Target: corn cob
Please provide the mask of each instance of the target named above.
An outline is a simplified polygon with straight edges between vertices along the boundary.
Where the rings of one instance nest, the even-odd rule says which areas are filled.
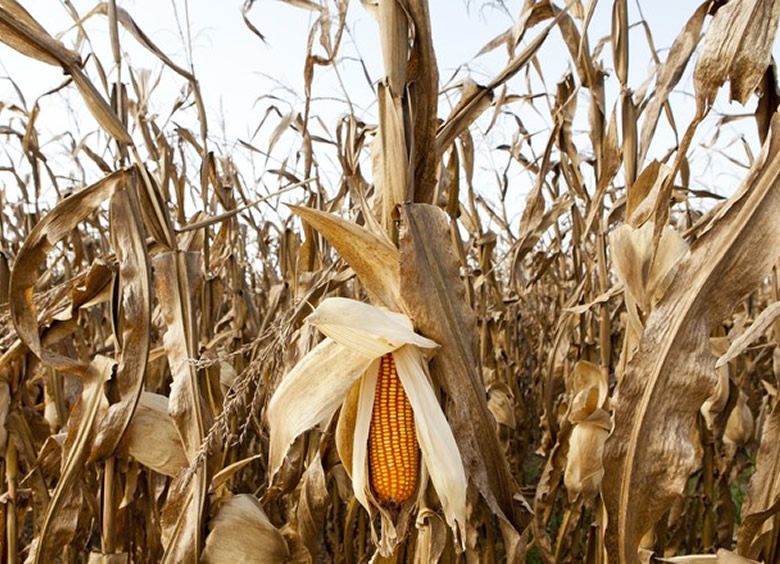
[[[369,466],[371,486],[379,502],[385,505],[393,505],[407,500],[415,492],[417,479],[419,451],[413,412],[407,396],[398,377],[392,354],[386,354],[381,359],[378,375],[369,434]]]

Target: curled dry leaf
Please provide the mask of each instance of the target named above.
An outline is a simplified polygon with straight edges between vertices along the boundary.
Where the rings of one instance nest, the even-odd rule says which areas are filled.
[[[582,496],[584,500],[589,501],[598,494],[604,474],[604,469],[602,460],[605,442],[608,436],[611,423],[609,416],[606,412],[600,410],[588,419],[577,424],[573,429],[569,438],[569,447],[564,475],[564,481],[570,501],[574,501],[578,496]]]
[[[43,348],[39,332],[36,308],[33,302],[33,291],[39,275],[39,268],[44,262],[48,253],[54,245],[69,234],[76,225],[94,213],[103,202],[113,194],[124,188],[132,175],[132,171],[122,170],[107,176],[102,180],[61,201],[38,223],[25,240],[12,269],[9,293],[12,319],[18,336],[27,347],[46,364],[58,370],[83,374],[86,369],[86,364]]]
[[[665,294],[649,317],[636,354],[629,361],[626,374],[618,385],[613,434],[607,440],[604,453],[605,471],[613,477],[601,485],[609,519],[606,532],[606,546],[611,559],[628,563],[638,561],[637,552],[640,540],[683,490],[690,474],[698,466],[700,448],[695,421],[700,408],[715,386],[714,361],[709,341],[711,326],[730,312],[734,303],[756,287],[780,256],[780,231],[776,218],[780,208],[780,119],[775,116],[769,138],[745,182],[680,261]]]
[[[436,513],[428,508],[423,506],[418,511],[416,522],[416,527],[418,531],[413,562],[415,564],[427,564],[433,562],[438,562],[447,544],[447,532],[446,525]]]
[[[513,430],[517,427],[514,404],[515,399],[509,387],[502,383],[497,383],[489,388],[488,393],[488,407],[497,423]]]
[[[202,556],[202,562],[209,564],[234,564],[240,562],[255,562],[259,564],[278,564],[285,561],[290,555],[283,535],[270,522],[258,500],[253,495],[243,494],[221,499],[215,505],[215,513],[209,524],[209,530]]]
[[[716,366],[717,383],[712,393],[702,405],[700,410],[708,429],[712,430],[717,416],[726,408],[730,394],[730,387],[729,368],[726,364],[725,366]],[[717,357],[720,353],[724,353],[728,345],[728,339],[724,337],[711,339],[713,351]]]
[[[318,451],[309,462],[302,480],[301,494],[296,513],[297,533],[313,560],[315,560],[320,552],[319,547],[320,532],[325,520],[327,504],[329,497],[326,477]]]
[[[91,457],[92,461],[109,456],[115,449],[129,425],[143,389],[150,347],[150,312],[151,296],[150,267],[146,247],[146,235],[140,220],[141,216],[134,184],[126,190],[113,195],[111,201],[111,237],[119,265],[119,282],[118,301],[112,309],[117,317],[114,322],[115,330],[119,338],[120,354],[115,381],[120,400],[111,406],[100,422]]]
[[[645,167],[628,192],[627,197],[625,215],[627,223],[635,227],[641,227],[650,217],[659,203],[660,193],[663,185],[671,174],[671,169],[658,161],[654,161]]]

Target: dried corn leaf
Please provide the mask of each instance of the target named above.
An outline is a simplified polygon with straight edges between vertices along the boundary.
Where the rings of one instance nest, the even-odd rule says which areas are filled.
[[[653,138],[661,111],[668,100],[668,96],[679,81],[699,41],[704,20],[713,0],[705,0],[690,18],[680,33],[675,39],[669,51],[666,61],[658,72],[655,91],[652,99],[644,110],[644,119],[642,125],[640,137],[640,150],[638,162],[641,166],[644,161]]]
[[[431,203],[434,195],[440,161],[437,151],[436,137],[438,121],[439,74],[433,45],[430,16],[428,2],[423,0],[408,0],[405,4],[413,27],[413,35],[408,66],[407,87],[409,106],[408,122],[411,122],[411,131],[407,128],[407,137],[411,142],[411,154],[413,158],[410,168],[413,172],[412,201]]]
[[[44,262],[48,253],[55,244],[71,233],[75,226],[96,211],[103,202],[116,192],[123,189],[132,175],[131,171],[124,170],[116,172],[62,201],[42,220],[38,223],[25,240],[12,269],[9,292],[12,318],[18,336],[27,347],[46,364],[58,370],[69,372],[82,373],[86,370],[86,364],[43,348],[39,334],[36,309],[33,300],[33,291],[39,275],[39,268]]]
[[[604,410],[608,397],[608,385],[606,373],[593,363],[580,360],[575,365],[571,379],[570,392],[572,397],[568,418],[574,427],[568,439],[568,449],[564,474],[564,484],[568,492],[570,501],[574,501],[580,494],[587,502],[598,493],[604,473],[602,457],[604,444],[611,428],[611,421],[608,413]]]
[[[301,492],[296,513],[297,529],[298,535],[311,556],[312,560],[316,560],[319,553],[320,535],[325,519],[329,497],[326,478],[319,452],[316,452],[314,456],[309,462],[302,480]]]
[[[438,208],[421,204],[414,204],[401,207],[401,225],[402,289],[404,301],[416,326],[442,346],[431,366],[434,378],[445,390],[453,405],[448,414],[468,474],[494,513],[511,524],[518,533],[529,523],[526,512],[515,482],[510,473],[494,429],[474,355],[476,318],[464,299],[464,287],[458,273],[458,263],[452,247],[446,214]]]
[[[774,58],[771,63],[767,68],[762,79],[760,87],[760,97],[755,112],[755,118],[758,129],[759,138],[761,143],[765,141],[771,122],[772,117],[780,105],[780,93],[777,82],[777,67]]]
[[[163,339],[163,343],[173,378],[168,406],[169,413],[176,425],[189,463],[197,465],[192,472],[180,474],[172,486],[170,498],[164,509],[163,518],[163,541],[166,547],[163,562],[179,562],[197,559],[201,548],[201,517],[203,512],[208,481],[205,461],[197,461],[203,439],[210,423],[207,419],[207,408],[201,396],[196,370],[191,360],[197,356],[197,320],[194,307],[200,280],[199,254],[191,252],[168,251],[154,258],[157,292],[166,329]]]
[[[66,452],[59,480],[49,503],[39,536],[33,560],[35,564],[52,562],[63,546],[71,540],[78,530],[78,515],[81,503],[81,489],[79,484],[94,436],[94,427],[100,411],[106,407],[103,386],[110,376],[115,364],[106,357],[97,356],[87,369],[83,378],[83,389],[79,401],[69,419],[69,428],[65,446]]]
[[[15,0],[1,0],[0,5],[0,26],[2,41],[14,49],[27,56],[52,65],[75,65],[80,63],[78,55],[67,49],[59,42],[53,39],[46,31],[27,11],[24,7]]]
[[[379,236],[356,224],[324,212],[297,206],[290,206],[293,212],[313,227],[332,245],[355,272],[358,278],[375,301],[392,310],[398,310],[400,302],[399,252],[384,236]]]
[[[409,184],[409,169],[407,140],[404,123],[404,115],[401,96],[392,94],[386,84],[379,84],[377,93],[379,120],[378,134],[373,143],[371,149],[373,177],[377,192],[381,194],[382,208],[382,219],[388,228],[393,225],[392,213],[396,206],[410,199]]]
[[[604,452],[605,470],[612,478],[601,485],[608,514],[606,545],[610,558],[622,562],[637,562],[640,539],[683,491],[690,474],[698,466],[700,449],[696,421],[699,409],[715,386],[714,361],[709,342],[711,326],[730,312],[734,303],[756,287],[780,255],[780,230],[776,221],[780,208],[780,118],[773,119],[772,132],[759,158],[741,188],[722,209],[707,231],[694,244],[680,262],[667,292],[650,315],[637,352],[630,361],[625,375],[618,386],[613,433],[607,441]]]
[[[265,457],[265,453],[260,453],[243,459],[227,465],[224,467],[213,476],[210,487],[210,491],[217,491],[224,487],[228,480],[235,475],[236,472],[255,461]]]
[[[449,145],[459,134],[467,129],[471,123],[479,117],[480,111],[489,107],[488,101],[492,99],[495,89],[505,84],[531,61],[543,44],[550,32],[565,15],[565,10],[558,12],[555,21],[550,24],[525,47],[521,53],[512,58],[505,68],[493,78],[486,87],[480,87],[464,92],[456,108],[438,130],[436,141],[436,151],[439,156],[443,155]],[[545,14],[545,17],[549,17],[553,14]]]
[[[603,201],[607,190],[620,168],[622,156],[618,141],[616,105],[612,112],[607,129],[606,135],[603,139],[601,151],[602,156],[601,165],[597,182],[596,191],[592,199],[585,224],[585,233],[589,233],[598,217],[600,219],[603,212]]]
[[[753,437],[754,425],[754,420],[747,402],[747,397],[745,393],[740,391],[738,395],[737,401],[727,420],[726,427],[724,433],[724,443],[740,446],[744,445]]]
[[[90,112],[102,128],[117,141],[128,146],[132,144],[132,139],[118,117],[85,74],[77,67],[71,67],[66,70],[70,73],[73,80]]]
[[[701,52],[696,65],[694,75],[697,102],[700,114],[711,106],[720,87],[729,79],[731,84],[730,99],[745,104],[758,85],[770,62],[772,48],[777,30],[780,7],[777,2],[762,0],[731,0],[719,8],[707,31]]]
[[[53,65],[61,65],[64,71],[71,76],[88,108],[100,125],[120,143],[131,144],[132,140],[116,114],[106,102],[81,69],[81,63],[77,55],[68,50],[59,42],[54,40],[35,19],[14,0],[3,0],[0,8],[0,40],[27,56],[34,58]]]
[[[569,500],[574,501],[578,496],[582,496],[584,500],[589,501],[598,494],[604,474],[604,468],[602,460],[605,441],[608,437],[611,424],[608,414],[602,410],[598,410],[597,416],[592,416],[587,420],[580,422],[575,426],[569,438],[569,446],[564,474],[564,484],[569,495]]]
[[[439,562],[441,556],[446,547],[447,539],[447,530],[445,524],[437,514],[431,510],[425,507],[421,507],[418,511],[416,520],[417,534],[413,564],[427,564],[435,562]]]
[[[406,84],[406,74],[408,54],[409,34],[409,27],[404,9],[398,0],[379,0],[378,20],[379,26],[379,33],[386,75],[391,94],[399,98],[403,94]]]
[[[775,302],[765,308],[746,331],[733,340],[729,348],[718,360],[716,364],[716,368],[723,366],[738,356],[768,329],[780,315],[780,302]]]
[[[204,408],[200,394],[196,371],[190,360],[196,358],[197,345],[196,320],[194,307],[200,278],[199,255],[195,253],[173,252],[166,252],[154,258],[154,263],[157,291],[166,328],[163,342],[173,378],[169,400],[169,413],[176,423],[189,460],[193,461],[199,450],[207,425],[204,419]]]
[[[458,136],[468,129],[491,105],[494,95],[494,90],[480,85],[472,81],[468,81],[463,87],[460,100],[438,131],[436,139],[437,144],[436,148],[439,156],[444,154]],[[496,107],[497,111],[501,108]]]
[[[91,456],[92,460],[105,458],[113,452],[129,425],[144,385],[150,346],[150,313],[151,307],[150,268],[147,254],[145,232],[140,221],[141,215],[134,187],[113,195],[110,208],[112,245],[115,250],[119,266],[119,283],[118,302],[113,309],[116,313],[115,327],[119,337],[118,342],[120,353],[115,381],[120,401],[111,406],[101,421]]]
[[[100,2],[82,21],[87,19],[94,14],[100,14],[108,16],[112,8],[115,9],[117,22],[135,37],[137,41],[156,56],[172,70],[181,76],[191,81],[195,80],[193,75],[177,65],[155,44],[137,24],[130,14],[130,13],[120,6],[111,6],[106,2]]]
[[[661,187],[671,173],[671,169],[654,160],[642,171],[637,179],[628,190],[625,215],[627,223],[635,227],[640,227],[651,217],[658,201]]]
[[[615,0],[613,4],[611,40],[613,52],[613,57],[616,73],[623,89],[627,88],[628,78],[629,56],[629,46],[628,35],[629,31],[628,22],[628,12],[626,0]]]

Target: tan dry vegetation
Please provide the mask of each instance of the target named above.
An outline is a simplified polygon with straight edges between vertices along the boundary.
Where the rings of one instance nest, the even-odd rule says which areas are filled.
[[[196,76],[163,53],[115,0],[80,15],[67,3],[79,32],[72,49],[48,33],[17,0],[0,0],[0,40],[40,64],[60,66],[67,75],[60,88],[74,88],[103,131],[69,147],[73,163],[97,166],[104,176],[66,190],[58,184],[57,163],[39,143],[39,105],[1,104],[0,135],[21,157],[1,175],[23,194],[23,202],[0,208],[0,453],[2,476],[0,551],[5,562],[385,562],[780,562],[780,279],[780,101],[771,54],[779,18],[774,0],[704,0],[692,13],[670,48],[639,92],[629,89],[629,28],[627,0],[613,0],[612,34],[593,48],[587,34],[597,1],[527,1],[514,26],[485,46],[484,53],[505,47],[508,63],[490,82],[462,82],[456,106],[445,116],[426,0],[362,1],[377,19],[386,77],[376,85],[377,124],[367,124],[348,112],[324,138],[312,113],[316,73],[338,64],[349,0],[287,2],[315,14],[307,51],[303,107],[282,118],[267,148],[244,143],[241,152],[270,154],[283,131],[294,131],[302,174],[281,163],[279,193],[258,200],[231,154],[215,152]],[[737,103],[758,99],[754,115],[762,146],[729,199],[692,189],[690,159],[698,129],[725,83]],[[380,360],[392,363],[415,418],[414,428],[415,486],[379,496],[370,454],[371,415]],[[476,123],[490,115],[517,119],[502,152],[534,176],[518,226],[503,205],[491,206],[474,181]],[[119,28],[187,86],[172,110],[197,120],[193,131],[148,112],[153,87],[121,57]],[[544,75],[539,50],[557,28],[571,57],[571,70],[550,93],[515,90],[514,76]],[[690,124],[677,124],[669,97],[687,69],[692,69],[697,110]],[[513,101],[550,118],[545,151],[535,155]],[[96,18],[109,27],[112,61],[100,61],[80,24]],[[293,188],[305,195],[270,219],[254,213],[259,204]],[[660,121],[667,119],[680,143],[665,155],[653,155],[650,146]],[[336,150],[339,182],[331,187],[320,175],[319,152]],[[53,184],[59,199],[50,208],[39,198],[44,182]],[[244,21],[261,40],[249,0],[243,7]],[[621,89],[611,110],[604,93],[610,81]],[[586,116],[587,134],[573,139],[576,116]],[[610,46],[615,69],[604,69],[602,49]],[[505,176],[502,198],[519,190]]]

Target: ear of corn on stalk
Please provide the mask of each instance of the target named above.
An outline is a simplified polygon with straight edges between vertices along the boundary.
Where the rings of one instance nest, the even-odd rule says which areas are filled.
[[[369,435],[369,464],[372,489],[380,503],[400,503],[411,497],[416,487],[419,452],[416,435],[413,410],[406,394],[399,380],[392,354],[387,354],[382,356],[378,375]]]
[[[398,506],[425,492],[426,483],[418,477],[429,476],[439,499],[446,521],[463,547],[466,517],[466,478],[460,453],[451,430],[427,375],[424,351],[431,351],[439,345],[415,332],[406,316],[345,298],[330,298],[323,301],[307,321],[329,337],[308,353],[285,378],[270,401],[267,412],[270,430],[270,480],[278,471],[291,444],[299,434],[327,419],[346,398],[352,385],[359,380],[360,388],[348,464],[356,499],[371,513],[378,512],[382,518],[382,540],[378,543],[380,554],[389,554],[398,540],[389,508]]]

